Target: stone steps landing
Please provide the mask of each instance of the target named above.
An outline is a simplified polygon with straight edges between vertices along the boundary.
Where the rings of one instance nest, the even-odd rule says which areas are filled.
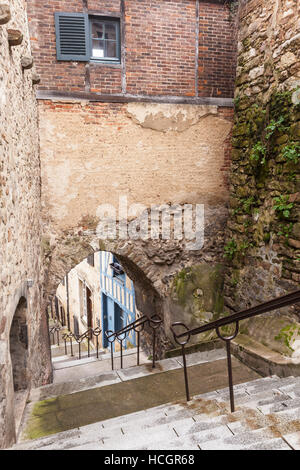
[[[300,385],[300,378],[290,377],[281,379],[274,376],[240,384],[235,387],[235,395],[236,409],[235,413],[230,413],[227,388],[195,396],[191,402],[170,403],[134,413],[106,420],[14,446],[14,450],[28,449],[49,450],[63,449],[74,450],[120,450],[124,449],[167,450],[179,449],[190,450],[292,450],[300,450],[300,401],[298,397]]]

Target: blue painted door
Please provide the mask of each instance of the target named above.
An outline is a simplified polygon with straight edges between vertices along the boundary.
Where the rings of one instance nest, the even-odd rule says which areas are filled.
[[[111,298],[103,293],[103,327],[104,331],[110,330],[114,332],[120,330],[123,326],[123,312],[119,305]],[[107,341],[106,336],[104,333],[103,338],[103,345],[105,348],[109,346],[108,339]]]
[[[104,294],[102,294],[102,298],[103,318],[103,345],[105,349],[106,348],[110,345],[106,337],[105,332],[109,330],[114,331],[114,303],[112,299]]]

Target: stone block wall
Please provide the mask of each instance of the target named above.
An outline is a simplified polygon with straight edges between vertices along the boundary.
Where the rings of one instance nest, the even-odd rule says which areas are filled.
[[[35,69],[31,67],[31,54],[25,4],[23,0],[0,3],[0,103],[1,110],[0,121],[0,204],[0,332],[0,448],[13,444],[15,437],[15,391],[20,387],[20,383],[27,384],[27,389],[47,382],[51,375],[46,318],[42,306],[42,282],[41,221],[40,215],[41,205],[40,195],[41,191],[37,105],[33,83],[35,79]],[[22,368],[23,379],[14,384],[13,373],[16,378]],[[22,316],[16,318],[20,303],[23,305]]]
[[[226,281],[226,303],[229,308],[237,310],[250,306],[300,288],[300,279],[300,101],[299,96],[300,74],[300,40],[299,1],[273,0],[269,2],[253,0],[240,3],[239,20],[238,60],[235,96],[235,120],[233,134],[232,168],[230,182],[230,215],[227,227],[227,238],[225,250],[228,266]],[[266,318],[253,320],[244,326],[245,332],[271,348],[288,355],[295,355],[300,333],[299,325],[300,311],[299,306],[271,314]]]

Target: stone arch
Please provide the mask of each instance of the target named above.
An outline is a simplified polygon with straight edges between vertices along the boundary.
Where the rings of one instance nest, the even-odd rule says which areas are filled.
[[[12,367],[12,371],[14,390],[15,392],[27,389],[29,384],[28,363],[28,336],[27,313],[27,302],[25,297],[21,297],[14,314],[10,330],[10,352]]]
[[[47,282],[45,286],[47,301],[54,298],[58,285],[69,271],[93,253],[100,251],[107,251],[115,255],[134,284],[135,290],[135,298],[137,309],[142,313],[151,316],[155,314],[163,318],[163,306],[162,293],[158,288],[158,284],[155,285],[156,278],[153,271],[149,267],[146,261],[147,256],[143,251],[139,243],[125,242],[115,242],[99,240],[95,237],[91,236],[77,236],[73,238],[68,236],[57,244],[53,250],[47,273]],[[145,349],[151,351],[152,337],[152,331],[147,332],[146,328],[144,339],[144,345]],[[158,343],[161,346],[157,348],[158,357],[162,357],[165,343],[166,342],[163,328]]]
[[[44,290],[46,294],[46,302],[51,301],[60,282],[69,271],[91,254],[100,251],[109,251],[117,257],[128,275],[134,283],[136,294],[136,305],[139,311],[148,315],[157,314],[164,320],[164,327],[159,339],[159,356],[163,357],[164,351],[175,346],[170,326],[173,321],[183,320],[190,326],[197,326],[203,319],[194,315],[194,310],[199,307],[206,312],[208,307],[214,309],[210,302],[200,302],[195,297],[202,289],[205,295],[208,290],[206,286],[202,286],[202,273],[209,272],[209,281],[215,278],[215,269],[218,269],[223,258],[223,232],[224,216],[222,211],[218,211],[217,223],[209,224],[211,217],[209,213],[206,220],[207,225],[205,250],[191,251],[186,249],[185,240],[176,241],[172,240],[107,240],[99,239],[96,232],[97,220],[85,218],[77,227],[67,231],[57,233],[56,237],[50,238],[45,242],[46,281]],[[188,303],[183,306],[181,300],[174,295],[174,281],[181,278],[180,274],[187,269],[192,269],[192,282],[187,285],[187,293],[195,301],[192,306]],[[210,298],[214,290],[215,283],[208,293]],[[195,276],[194,267],[198,267]],[[149,350],[151,340],[149,336]]]

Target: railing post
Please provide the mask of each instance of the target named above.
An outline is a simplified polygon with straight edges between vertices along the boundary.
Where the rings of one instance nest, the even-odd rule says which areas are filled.
[[[137,331],[137,364],[139,367],[140,363],[140,333],[141,332]]]
[[[156,329],[153,329],[153,351],[152,364],[152,368],[155,368],[155,364],[156,348]]]
[[[156,329],[161,325],[162,321],[160,318],[156,319],[157,315],[153,315],[152,317],[148,319],[149,323],[149,326],[152,328],[153,332],[153,342],[152,364],[152,368],[155,368],[156,349]]]
[[[120,353],[121,361],[121,370],[123,367],[123,340],[120,340],[121,354]]]
[[[182,322],[176,322],[171,326],[171,330],[173,334],[174,339],[177,344],[181,346],[182,350],[183,363],[184,373],[185,386],[186,396],[187,401],[190,401],[190,396],[188,380],[187,365],[186,360],[185,347],[187,343],[188,343],[190,339],[190,335],[188,329],[188,327]],[[186,332],[187,339],[184,341],[180,342],[177,337],[177,335],[174,329],[175,325],[177,327],[181,327],[185,328]]]
[[[91,330],[91,334],[95,336],[96,336],[96,346],[97,356],[97,360],[99,357],[99,335],[101,334],[102,330],[101,331],[100,327],[98,327],[93,330]]]
[[[183,361],[184,373],[185,383],[186,397],[187,401],[190,401],[189,385],[188,383],[187,366],[186,361],[185,346],[186,345],[182,344],[182,353]]]
[[[144,329],[144,323],[142,323],[135,326],[133,328],[134,330],[137,334],[137,366],[141,365],[140,364],[140,334]]]
[[[71,357],[73,357],[74,356],[73,351],[72,336],[72,332],[70,335],[70,343],[71,353]]]
[[[113,343],[115,342],[116,338],[115,334],[111,331],[113,330],[107,330],[105,333],[107,340],[110,344],[111,348],[111,364],[112,370],[114,370],[114,366],[113,347]],[[112,339],[109,338],[112,337]]]
[[[111,344],[111,365],[113,371],[114,369],[114,365],[113,350],[113,342],[109,343]]]
[[[234,397],[233,383],[232,370],[231,351],[231,347],[230,343],[237,335],[239,331],[239,323],[240,322],[236,321],[236,326],[234,334],[228,337],[223,337],[218,326],[216,329],[217,334],[220,339],[226,342],[227,361],[229,389],[231,413],[235,412]]]
[[[234,400],[233,383],[232,370],[231,353],[231,349],[230,340],[226,341],[227,358],[228,372],[229,388],[230,396],[231,412],[233,412],[235,411]]]

